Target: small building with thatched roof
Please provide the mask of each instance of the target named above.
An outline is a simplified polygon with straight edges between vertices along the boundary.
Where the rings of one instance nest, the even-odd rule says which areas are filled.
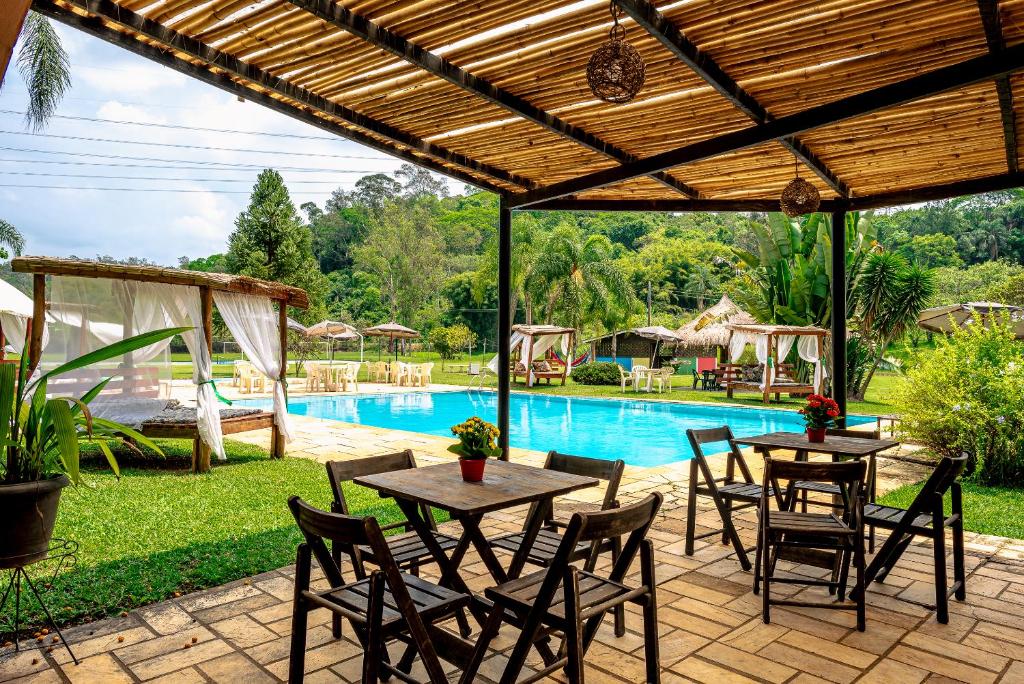
[[[675,331],[675,335],[679,340],[677,344],[677,355],[696,355],[713,352],[722,360],[726,360],[727,351],[732,332],[727,326],[755,324],[756,320],[731,300],[727,295],[723,295],[719,302],[702,312],[698,316]]]

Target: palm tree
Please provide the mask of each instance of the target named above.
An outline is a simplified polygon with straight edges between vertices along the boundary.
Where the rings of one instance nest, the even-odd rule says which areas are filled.
[[[11,251],[16,256],[21,255],[25,245],[25,240],[21,233],[12,225],[0,218],[0,259],[8,259],[11,255]]]
[[[856,317],[860,320],[857,345],[862,346],[867,343],[866,355],[870,355],[870,364],[865,373],[858,373],[849,387],[850,397],[862,401],[874,374],[880,365],[891,342],[901,337],[916,324],[919,315],[931,302],[936,290],[933,270],[910,264],[900,255],[890,252],[869,254],[851,295]]]
[[[539,227],[524,216],[516,216],[512,223],[512,249],[510,307],[514,319],[520,299],[523,300],[526,324],[533,324],[533,301],[532,297],[533,265],[536,254],[536,246],[541,241],[537,234]],[[473,295],[476,302],[482,304],[486,295],[487,287],[497,282],[498,272],[498,238],[495,234],[485,245],[481,266],[475,273],[473,283]]]
[[[17,60],[18,67],[28,89],[28,101],[25,114],[26,124],[36,132],[44,128],[71,84],[70,67],[68,56],[54,28],[46,17],[30,11],[26,17],[20,36],[21,45]]]
[[[715,292],[720,286],[720,279],[708,266],[699,263],[688,276],[686,284],[683,289],[683,294],[696,300],[697,310],[702,312],[705,307],[705,302],[707,297]]]
[[[636,299],[628,280],[614,260],[614,250],[611,242],[605,235],[595,234],[584,237],[577,226],[564,224],[556,227],[534,259],[530,287],[538,296],[535,301],[545,301],[544,315],[546,322],[551,323],[557,313],[565,317],[564,322],[580,330],[586,321],[608,319],[610,310],[631,311]]]

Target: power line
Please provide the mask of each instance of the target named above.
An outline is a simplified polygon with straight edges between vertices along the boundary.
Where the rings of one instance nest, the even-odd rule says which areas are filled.
[[[259,150],[192,145],[176,143],[165,143],[146,141],[138,141],[65,135],[45,133],[34,133],[22,131],[6,131],[0,130],[0,135],[18,135],[80,141],[138,145],[175,148],[255,154],[269,154],[308,157],[383,160],[379,157],[283,151],[277,150]]]
[[[0,146],[0,150],[77,157],[123,159],[123,160],[188,163],[200,165],[235,166],[242,168],[262,169],[266,168],[267,164],[248,164],[240,162],[229,162],[198,160],[181,160],[101,153],[60,151],[4,146]],[[288,170],[293,171],[303,169],[307,169],[315,171],[336,172],[336,170],[311,167],[291,167],[274,165],[274,169],[283,171]],[[345,157],[339,154],[339,158]]]
[[[71,178],[109,179],[124,180],[193,182],[202,183],[210,182],[223,183],[241,183],[252,184],[252,179],[179,178],[138,176],[82,174],[56,174],[37,172],[7,172],[5,176],[29,176],[38,177]],[[298,180],[289,182],[288,185],[305,184],[338,185],[336,180]]]
[[[138,168],[176,170],[190,170],[250,173],[260,166],[241,168],[223,168],[207,166],[183,165],[137,164],[128,164],[105,162],[92,162],[24,159],[12,159],[0,158],[0,163],[41,164],[80,166],[92,166],[126,168]],[[275,169],[298,173],[349,174],[366,174],[377,173],[373,170],[346,170],[291,167],[275,167]]]
[[[57,190],[104,191],[117,192],[180,193],[240,194],[249,195],[251,191],[243,190],[184,189],[150,188],[96,187],[43,185],[28,184],[30,185],[0,183],[0,188],[50,189]],[[289,194],[296,195],[322,195],[326,192],[304,191]]]
[[[189,126],[178,124],[168,124],[149,122],[131,121],[68,115],[53,115],[52,118],[59,119],[121,125],[128,125],[190,131],[209,132],[231,134],[257,135],[287,138],[339,142],[337,137],[327,136],[307,135],[283,133],[275,133],[264,131],[248,131],[233,129],[225,129]],[[24,116],[26,112],[14,110],[0,109],[0,114],[4,114]]]

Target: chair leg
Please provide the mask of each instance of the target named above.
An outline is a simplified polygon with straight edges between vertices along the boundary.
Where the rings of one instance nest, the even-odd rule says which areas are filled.
[[[335,639],[340,639],[342,636],[342,619],[340,615],[336,613],[332,613],[332,634]],[[339,545],[335,543],[332,543],[331,554],[335,564],[339,569],[339,573],[341,566],[341,550]]]
[[[766,529],[762,531],[762,543],[759,548],[764,547],[761,552],[762,560],[763,591],[762,598],[762,619],[765,624],[770,624],[770,595],[771,573],[771,551],[770,547],[771,539],[771,532]]]
[[[614,625],[614,633],[617,638],[624,636],[626,631],[625,616],[625,609],[624,604],[620,604],[613,609]],[[621,553],[621,537],[616,537],[612,539],[611,559],[613,567],[618,560]]]
[[[697,491],[698,467],[695,459],[691,459],[690,468],[690,474],[687,504],[686,536],[685,543],[685,555],[692,556],[694,552],[695,524]]]
[[[469,661],[465,666],[462,675],[459,680],[459,684],[471,684],[476,678],[477,672],[492,640],[498,634],[504,618],[504,610],[495,605],[483,626],[477,640],[477,644]]]
[[[949,619],[948,610],[947,573],[945,551],[945,528],[942,522],[942,512],[940,508],[933,516],[933,525],[934,533],[933,542],[934,554],[935,588],[937,621],[941,624],[947,624]]]
[[[956,517],[952,525],[953,549],[953,560],[954,580],[957,584],[955,598],[959,601],[964,601],[966,597],[966,583],[963,518],[962,507],[962,491],[959,483],[954,483],[951,488],[952,514]]]
[[[641,551],[641,572],[643,584],[648,588],[649,592],[643,607],[645,663],[648,683],[656,684],[660,683],[660,658],[658,628],[656,583],[653,548],[653,544],[649,539],[644,541]]]
[[[762,560],[764,553],[763,542],[763,532],[759,513],[758,518],[757,539],[755,549],[755,561],[753,567],[753,593],[757,596],[760,592],[760,582],[762,574]]]
[[[302,592],[308,589],[309,585],[311,568],[311,554],[307,544],[300,544],[297,554],[290,650],[288,684],[299,684],[304,681],[304,668],[307,632],[308,618],[308,612]]]
[[[856,612],[857,616],[857,629],[862,632],[866,630],[866,593],[864,590],[865,556],[863,535],[858,535],[854,542],[854,562],[856,574],[855,585],[855,589],[857,608]]]
[[[570,566],[568,572],[568,576],[564,582],[565,646],[567,660],[565,668],[565,673],[569,684],[584,684],[582,641],[582,628],[579,615],[579,578],[577,568]]]
[[[382,573],[374,571],[370,576],[368,589],[367,620],[367,631],[366,648],[363,659],[362,680],[363,684],[375,684],[379,683],[383,645],[383,639],[378,631],[382,620],[384,589],[384,578]]]

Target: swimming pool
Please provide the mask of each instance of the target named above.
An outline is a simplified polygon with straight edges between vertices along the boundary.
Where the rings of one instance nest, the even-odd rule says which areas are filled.
[[[729,407],[656,401],[579,398],[512,393],[510,409],[510,436],[511,446],[542,451],[552,450],[606,459],[622,458],[629,465],[654,466],[689,459],[692,455],[685,433],[688,428],[701,429],[729,424],[736,436],[749,436],[776,431],[804,431],[802,416],[791,410]],[[458,391],[454,392],[417,392],[353,396],[335,395],[291,397],[288,411],[293,414],[447,437],[451,437],[450,427],[473,415],[494,422],[497,415],[497,395],[493,392]],[[873,417],[851,416],[847,422],[851,425],[873,422]],[[706,453],[718,453],[727,449],[725,442],[708,446]],[[270,407],[270,400],[250,400],[243,404]]]

